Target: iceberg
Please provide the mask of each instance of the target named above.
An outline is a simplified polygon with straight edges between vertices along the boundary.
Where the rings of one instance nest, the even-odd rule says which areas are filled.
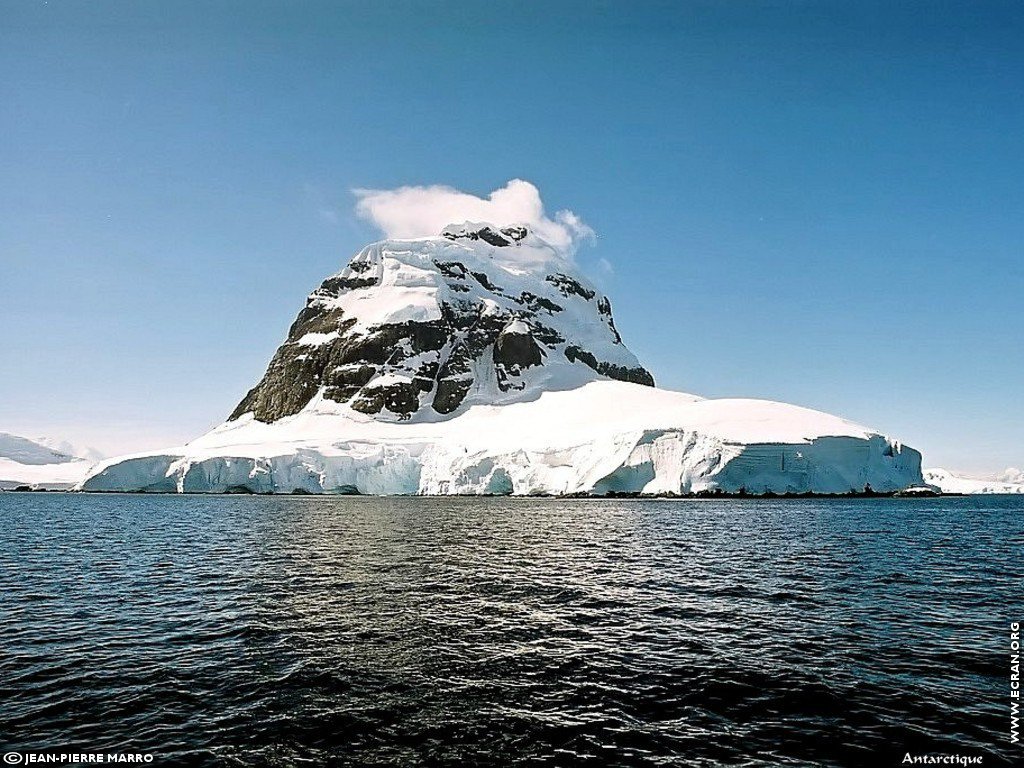
[[[573,263],[526,226],[467,222],[445,228],[438,237],[382,241],[363,248],[340,272],[327,278],[308,298],[263,377],[222,425],[182,447],[104,460],[76,487],[86,491],[416,494],[680,495],[724,493],[773,494],[893,492],[923,483],[920,453],[878,432],[831,415],[788,404],[752,399],[711,399],[657,388],[651,375],[624,344],[614,322],[610,300],[580,274]]]

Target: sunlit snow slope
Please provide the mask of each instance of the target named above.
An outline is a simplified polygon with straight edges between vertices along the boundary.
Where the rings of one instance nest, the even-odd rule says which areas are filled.
[[[565,494],[739,492],[757,493],[894,491],[922,482],[919,453],[860,426],[823,413],[774,402],[736,399],[710,400],[654,388],[653,379],[622,342],[613,322],[610,302],[565,259],[524,227],[470,223],[446,228],[441,236],[415,240],[387,240],[368,246],[310,296],[260,382],[245,397],[227,422],[184,447],[102,462],[80,488],[129,491],[417,494]]]

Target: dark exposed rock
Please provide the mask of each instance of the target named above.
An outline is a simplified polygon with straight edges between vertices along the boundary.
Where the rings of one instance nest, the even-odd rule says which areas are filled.
[[[455,308],[448,308],[452,315],[450,321],[459,338],[452,346],[447,358],[438,371],[437,380],[438,384],[432,406],[439,413],[451,413],[459,407],[472,386],[472,363],[481,356],[486,349],[495,343],[510,319],[502,315],[481,315],[477,312],[456,314]]]
[[[336,331],[343,334],[356,323],[354,318],[346,318],[342,309],[332,309],[326,310],[314,305],[308,305],[299,314],[289,330],[287,342],[292,343],[296,342],[309,333],[330,333]]]
[[[409,382],[398,383],[386,386],[363,388],[355,399],[351,403],[352,408],[366,414],[378,414],[385,408],[390,411],[406,418],[419,409],[419,397],[421,393],[429,391],[433,385],[433,381],[424,379],[414,379]]]
[[[472,276],[486,289],[493,292],[500,292],[501,289],[494,285],[490,280],[487,275],[481,272],[471,272]]]
[[[499,388],[505,392],[515,389],[521,389],[526,385],[518,378],[523,370],[543,364],[544,354],[528,331],[514,330],[506,328],[499,336],[494,345],[493,357],[495,370]]]
[[[435,260],[435,264],[443,275],[449,278],[456,279],[465,279],[468,273],[467,268],[462,264],[458,262],[444,262]]]
[[[543,344],[551,348],[565,341],[564,337],[556,331],[540,323],[535,321],[532,330],[534,338]]]
[[[512,242],[511,238],[504,235],[500,232],[488,227],[484,227],[476,230],[446,231],[443,235],[452,240],[462,239],[477,240],[481,240],[495,246],[500,247],[509,246]]]
[[[531,335],[527,333],[511,333],[506,331],[499,335],[494,348],[494,362],[508,369],[520,369],[542,364],[543,354]]]
[[[472,377],[457,378],[449,374],[449,375],[439,380],[432,404],[433,409],[439,413],[446,414],[454,412],[465,398],[472,384]]]
[[[571,345],[565,348],[565,357],[573,362],[578,361],[582,362],[600,374],[614,379],[654,387],[654,377],[643,367],[628,368],[597,360],[593,354],[576,346]]]
[[[376,375],[378,368],[372,365],[351,364],[339,366],[328,372],[325,381],[325,396],[337,402],[345,402],[354,396]]]
[[[612,333],[616,344],[621,344],[621,337],[615,326],[610,301],[607,297],[601,297],[597,304],[598,313],[606,322]]]
[[[325,296],[336,298],[346,291],[349,290],[367,287],[371,287],[378,284],[377,278],[370,278],[354,277],[348,278],[337,276],[326,279],[319,289],[318,293]]]
[[[424,352],[440,350],[449,338],[449,330],[443,320],[428,322],[406,322],[390,325],[379,326],[366,334],[354,334],[345,338],[342,345],[333,345],[341,348],[337,356],[337,363],[368,363],[380,365],[390,362],[399,362],[411,355],[416,355]]]
[[[551,312],[562,312],[563,308],[554,302],[544,297],[538,296],[530,292],[521,292],[518,301],[536,312],[540,308],[545,309]]]
[[[476,233],[480,239],[492,245],[500,247],[506,246],[511,244],[511,240],[507,237],[487,227],[483,228]]]
[[[513,241],[516,242],[522,241],[528,234],[528,229],[524,226],[513,226],[509,227],[501,228],[500,232],[505,235]]]
[[[589,301],[594,298],[596,294],[593,290],[586,288],[573,278],[561,273],[558,273],[546,276],[545,280],[554,285],[564,296],[569,297],[573,295],[577,295]]]
[[[521,226],[514,226],[496,229],[486,225],[476,229],[463,227],[459,228],[450,227],[443,232],[444,237],[452,240],[465,239],[482,241],[497,247],[506,247],[523,240],[528,233],[528,228]]]
[[[234,419],[252,411],[258,420],[270,421],[299,412],[320,389],[322,367],[316,359],[293,356],[295,345],[285,344],[276,353],[263,379],[258,385],[249,391],[232,413],[229,419]]]

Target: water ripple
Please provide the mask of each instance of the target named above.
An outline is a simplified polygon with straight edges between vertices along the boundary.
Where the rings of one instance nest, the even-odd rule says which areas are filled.
[[[1007,745],[1007,625],[1021,617],[1019,558],[1024,539],[1020,503],[1007,498],[922,500],[630,501],[103,496],[2,494],[0,502],[0,733],[5,750],[154,752],[160,765],[447,765],[812,766],[899,765],[905,752],[984,755],[984,765],[1009,765],[1022,756]]]

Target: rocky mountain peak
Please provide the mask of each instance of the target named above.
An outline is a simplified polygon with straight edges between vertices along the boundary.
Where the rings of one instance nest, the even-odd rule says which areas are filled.
[[[524,240],[530,232],[525,225],[517,225],[500,228],[484,223],[466,222],[460,225],[450,225],[442,230],[441,235],[449,240],[479,240],[496,247],[505,247],[517,244]]]
[[[527,227],[467,222],[446,227],[438,237],[411,240],[385,240],[363,248],[340,272],[326,279],[308,298],[260,382],[242,399],[230,419],[250,413],[259,421],[270,422],[298,413],[315,401],[318,408],[349,408],[378,420],[437,420],[472,404],[497,404],[533,399],[546,390],[573,388],[603,377],[654,386],[652,377],[623,344],[614,324],[610,302],[571,263]]]

